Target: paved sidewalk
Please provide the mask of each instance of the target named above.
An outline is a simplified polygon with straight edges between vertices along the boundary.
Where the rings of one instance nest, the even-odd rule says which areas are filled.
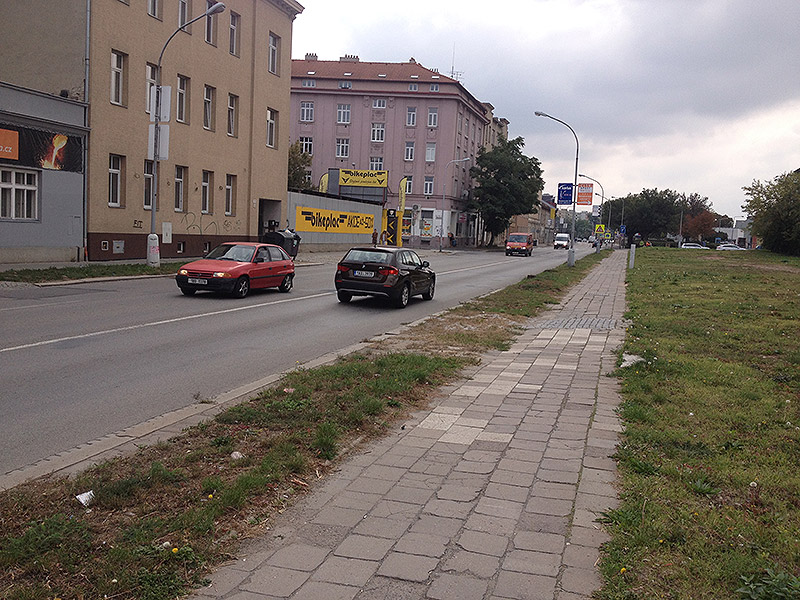
[[[339,470],[307,497],[277,519],[268,535],[247,545],[239,559],[216,570],[211,585],[196,591],[195,599],[264,600],[275,598],[334,600],[365,599],[491,599],[570,600],[587,599],[602,584],[596,568],[600,544],[607,539],[595,518],[616,504],[614,452],[620,427],[615,411],[619,401],[615,379],[604,376],[614,368],[615,352],[624,339],[625,273],[627,252],[616,250],[567,295],[561,305],[533,320],[509,351],[498,354],[475,371],[470,380],[451,386],[433,408],[413,415],[397,433],[379,441],[342,464]]]

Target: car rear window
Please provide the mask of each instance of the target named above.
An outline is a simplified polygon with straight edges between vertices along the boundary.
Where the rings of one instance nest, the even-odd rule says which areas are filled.
[[[512,242],[526,242],[527,240],[527,236],[525,235],[513,235],[513,234],[509,236],[509,241]]]
[[[347,254],[343,260],[350,262],[356,262],[388,264],[390,261],[390,255],[389,253],[377,250],[372,250],[352,249]]]

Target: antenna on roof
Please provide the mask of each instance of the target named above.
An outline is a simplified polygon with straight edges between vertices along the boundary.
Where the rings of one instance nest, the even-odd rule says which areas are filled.
[[[453,45],[453,49],[450,75],[451,79],[454,79],[460,81],[461,77],[463,76],[463,72],[455,70],[455,42]]]

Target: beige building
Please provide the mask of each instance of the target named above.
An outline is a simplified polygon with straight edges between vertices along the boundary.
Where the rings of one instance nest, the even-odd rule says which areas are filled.
[[[161,237],[161,257],[195,256],[225,239],[258,239],[269,220],[284,221],[286,214],[290,97],[292,23],[303,7],[294,0],[226,0],[225,12],[201,19],[174,35],[162,57],[161,84],[169,87],[168,156],[159,160],[156,232]],[[86,159],[86,256],[91,260],[145,258],[154,194],[153,160],[147,160],[148,132],[152,113],[150,90],[155,84],[159,55],[170,36],[183,24],[204,13],[215,2],[211,0],[28,0],[0,4],[0,32],[5,50],[0,56],[0,76],[4,82],[87,102],[89,132]]]

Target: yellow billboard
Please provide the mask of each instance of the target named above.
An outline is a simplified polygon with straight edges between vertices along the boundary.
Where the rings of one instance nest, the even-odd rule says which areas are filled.
[[[346,212],[315,208],[296,206],[295,231],[358,234],[371,234],[375,228],[375,217],[371,214]]]
[[[347,169],[339,169],[339,186],[372,187],[387,187],[388,183],[388,171]]]

